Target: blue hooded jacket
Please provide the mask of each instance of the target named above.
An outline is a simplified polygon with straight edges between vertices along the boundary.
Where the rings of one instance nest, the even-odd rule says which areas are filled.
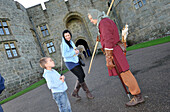
[[[71,44],[73,47],[74,48],[70,48],[67,44],[63,38],[62,37],[62,42],[60,48],[61,46],[61,51],[63,59],[64,57],[64,62],[69,62],[78,63],[79,60],[77,54],[75,52],[76,47],[72,40],[70,40]]]

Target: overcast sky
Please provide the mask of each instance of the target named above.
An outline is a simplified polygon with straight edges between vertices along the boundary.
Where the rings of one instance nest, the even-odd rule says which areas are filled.
[[[50,0],[15,0],[13,1],[18,1],[20,3],[26,8],[31,7],[38,4],[48,1]]]

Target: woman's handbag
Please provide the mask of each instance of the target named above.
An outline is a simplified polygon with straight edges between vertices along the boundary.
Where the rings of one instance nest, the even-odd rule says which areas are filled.
[[[85,66],[85,65],[84,61],[80,58],[79,59],[79,63],[81,66]]]

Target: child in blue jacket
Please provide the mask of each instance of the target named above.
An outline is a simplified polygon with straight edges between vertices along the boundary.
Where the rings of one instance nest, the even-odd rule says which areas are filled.
[[[48,57],[44,57],[40,59],[40,65],[43,69],[44,67],[44,72],[43,76],[45,79],[47,83],[48,88],[50,89],[53,95],[53,98],[56,102],[59,108],[59,111],[62,112],[72,112],[69,100],[67,96],[67,95],[66,91],[68,87],[67,86],[65,80],[64,82],[65,78],[63,74],[62,76],[55,70],[51,68],[54,67],[55,67],[54,61],[50,58]]]

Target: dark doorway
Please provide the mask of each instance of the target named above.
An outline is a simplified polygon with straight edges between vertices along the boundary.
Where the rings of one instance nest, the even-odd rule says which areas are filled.
[[[86,41],[82,39],[80,39],[76,42],[75,46],[76,45],[77,48],[79,44],[80,45],[83,45],[85,50],[85,52],[83,52],[83,53],[85,57],[86,59],[86,57],[90,57],[91,56],[91,52]]]

